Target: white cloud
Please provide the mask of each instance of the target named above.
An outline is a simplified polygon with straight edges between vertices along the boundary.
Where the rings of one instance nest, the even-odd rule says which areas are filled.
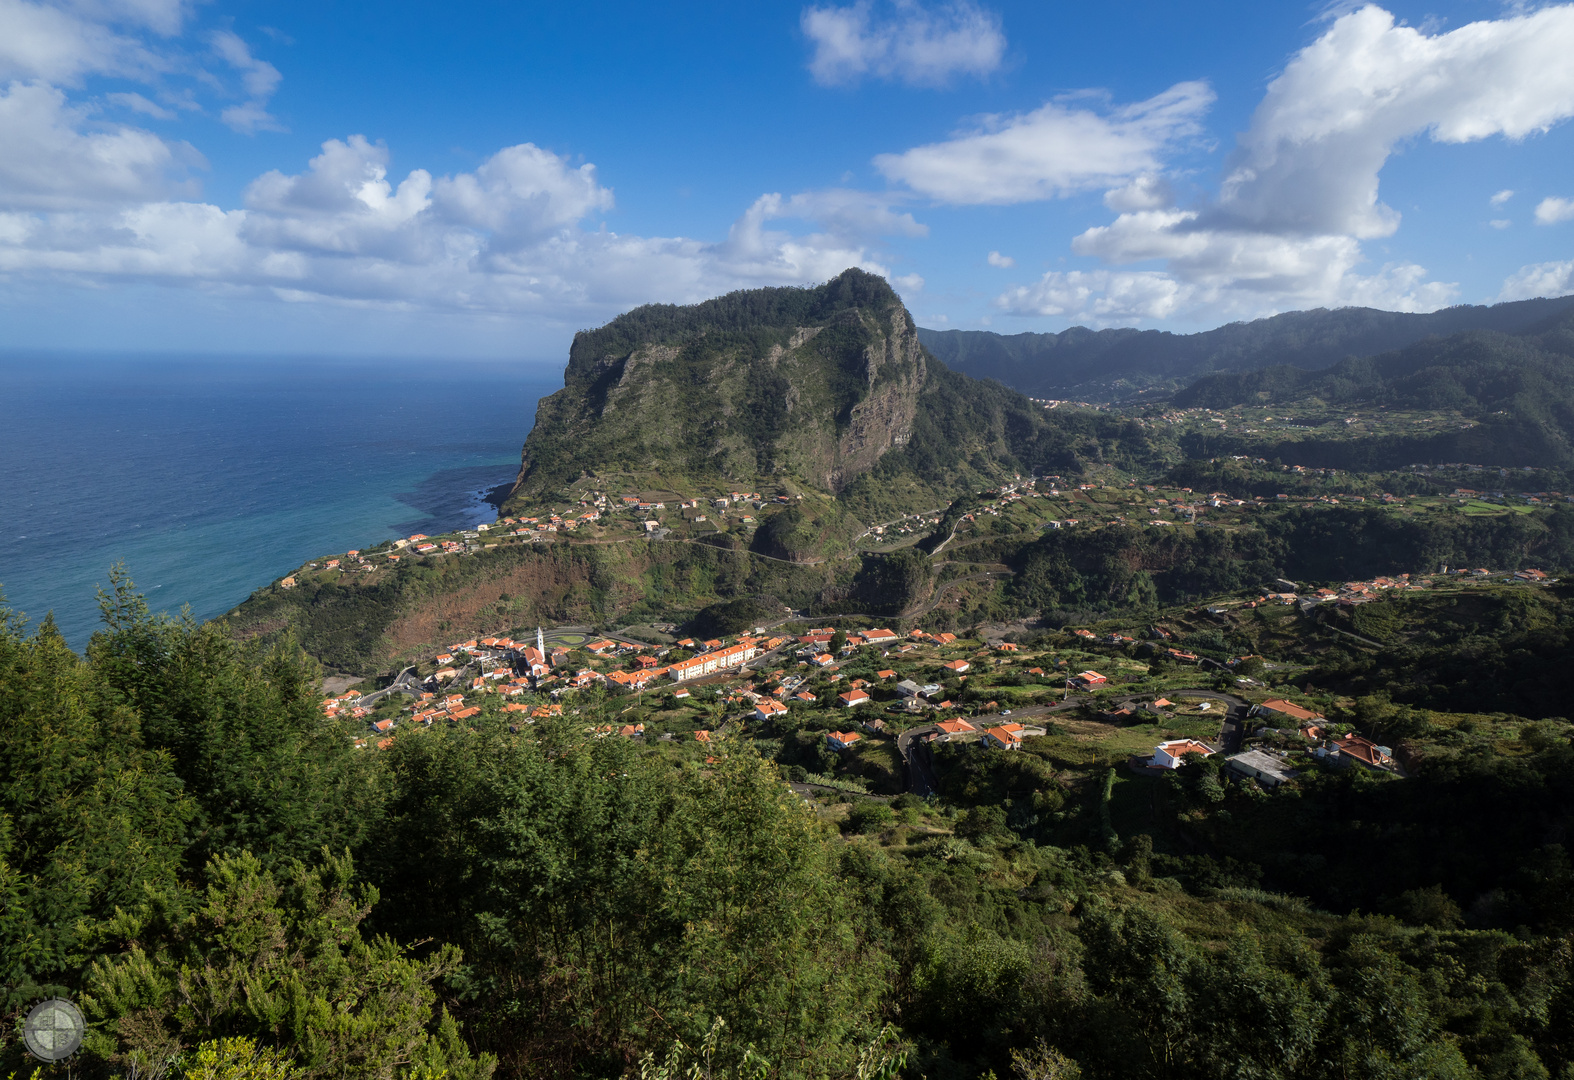
[[[107,23],[68,8],[31,3],[26,0],[0,0],[0,79],[37,79],[74,86],[86,75],[95,73],[144,78],[167,68],[169,63],[137,38],[120,32]],[[166,16],[149,12],[159,26],[170,25]]]
[[[67,0],[62,6],[78,13],[86,18],[101,22],[145,28],[166,37],[178,34],[193,5],[187,0]]]
[[[70,106],[61,90],[41,84],[12,83],[0,96],[0,192],[0,208],[58,210],[111,203],[140,202],[196,192],[187,170],[204,164],[200,155],[186,143],[169,143],[142,129],[118,125],[90,125],[84,110]]]
[[[1488,223],[1493,228],[1501,231],[1511,227],[1512,223],[1511,219],[1493,219]]]
[[[221,119],[231,128],[244,134],[253,134],[259,131],[284,131],[284,127],[267,110],[267,103],[282,80],[282,75],[274,65],[254,57],[245,41],[231,31],[215,31],[209,39],[215,53],[240,74],[248,101],[222,110]]]
[[[1498,298],[1499,302],[1545,297],[1556,297],[1574,293],[1574,260],[1556,262],[1547,262],[1525,266],[1505,280]]]
[[[1103,198],[1105,206],[1117,212],[1160,209],[1174,204],[1174,196],[1167,182],[1161,175],[1148,173],[1133,178],[1129,183],[1106,192]]]
[[[1535,210],[1535,217],[1538,224],[1549,225],[1572,219],[1574,219],[1574,199],[1555,197],[1546,197],[1538,204]]]
[[[925,236],[928,229],[901,205],[909,197],[838,189],[762,196],[740,214],[722,242],[613,233],[598,220],[615,202],[594,168],[527,142],[504,148],[470,171],[444,176],[418,168],[394,174],[388,148],[358,135],[327,141],[301,172],[269,170],[247,186],[238,209],[201,202],[192,171],[206,164],[192,147],[104,117],[132,113],[172,122],[232,87],[219,118],[246,133],[281,127],[268,108],[282,75],[231,30],[202,35],[206,61],[161,38],[179,33],[188,13],[184,0],[59,0],[53,5],[0,0],[0,80],[0,145],[0,273],[69,283],[156,282],[220,294],[416,311],[546,316],[580,324],[648,300],[693,301],[745,286],[813,283],[856,265],[887,276],[908,294],[924,288],[919,275],[893,276],[870,252],[882,236]],[[913,77],[934,78],[941,61],[924,58],[923,48],[956,40],[946,28],[975,9],[951,7],[931,15],[910,6],[899,8],[908,28],[892,39],[892,55],[912,64]],[[141,80],[147,93],[117,89],[94,100],[72,101],[65,90],[92,74]]]
[[[938,201],[956,204],[1010,204],[1047,199],[1130,182],[1159,170],[1163,153],[1179,141],[1199,133],[1199,121],[1215,97],[1206,83],[1185,81],[1148,100],[1102,112],[1054,101],[1028,114],[984,117],[976,129],[942,142],[874,158],[882,174]]]
[[[1316,41],[1296,54],[1269,87],[1228,164],[1218,198],[1196,210],[1157,205],[1129,184],[1106,198],[1119,217],[1076,236],[1072,251],[1117,266],[1158,260],[1177,286],[1175,304],[1215,316],[1351,303],[1411,310],[1435,309],[1458,295],[1455,285],[1427,281],[1423,270],[1411,264],[1390,265],[1370,277],[1356,273],[1364,258],[1360,241],[1392,235],[1401,216],[1378,199],[1379,172],[1398,141],[1422,135],[1440,143],[1463,143],[1500,135],[1514,140],[1542,132],[1574,113],[1574,69],[1561,58],[1574,54],[1574,5],[1558,6],[1436,34],[1396,24],[1392,15],[1369,4],[1339,16]],[[1058,298],[1069,286],[1057,279],[1002,296],[1007,310],[1033,310],[1034,289]],[[1132,287],[1116,275],[1103,286],[1079,278],[1075,287]],[[1141,314],[1154,306],[1113,304],[1110,310]],[[1082,309],[1098,313],[1098,303],[1087,301]]]
[[[1378,174],[1397,141],[1422,134],[1440,143],[1467,143],[1500,134],[1516,140],[1545,130],[1574,113],[1574,67],[1565,62],[1574,47],[1574,6],[1551,7],[1526,16],[1473,23],[1448,33],[1429,36],[1414,28],[1396,25],[1392,14],[1370,5],[1337,20],[1322,37],[1296,55],[1269,87],[1225,177],[1216,217],[1229,224],[1370,238],[1392,235],[1400,216],[1378,201]]]
[[[1116,272],[1096,270],[1090,271],[1048,272],[1035,284],[1012,289],[997,300],[997,305],[1009,314],[1043,316],[1069,316],[1079,321],[1098,325],[1126,323],[1146,319],[1162,319],[1174,314],[1179,308],[1185,288],[1168,275],[1156,272]]]
[[[613,193],[597,183],[593,164],[572,168],[556,155],[527,143],[501,150],[472,173],[438,180],[434,192],[440,208],[450,220],[490,231],[496,236],[518,239],[531,237],[570,225],[595,212],[612,209]]]
[[[1396,311],[1432,311],[1453,301],[1459,291],[1455,284],[1426,281],[1426,270],[1414,264],[1389,264],[1370,277],[1353,274],[1336,259],[1317,252],[1299,252],[1277,267],[1259,251],[1258,275],[1241,281],[1222,276],[1211,279],[1187,279],[1186,275],[1160,271],[1051,271],[1033,284],[1012,289],[998,297],[995,305],[1008,314],[1027,316],[1060,316],[1095,326],[1120,325],[1173,318],[1189,312],[1204,311],[1215,317],[1252,317],[1321,304],[1333,306],[1364,306]],[[1301,292],[1294,287],[1310,270],[1325,282],[1321,290]]]
[[[1502,189],[1490,197],[1489,202],[1493,207],[1499,207],[1503,205],[1514,196],[1515,191],[1511,189]]]
[[[848,85],[869,76],[916,85],[943,85],[956,75],[986,76],[1001,66],[1006,44],[999,17],[963,0],[928,9],[916,0],[894,0],[890,16],[875,16],[872,0],[861,0],[846,7],[811,7],[803,10],[800,26],[815,48],[808,67],[814,79],[823,85]]]
[[[1015,266],[1015,259],[1011,257],[1002,255],[999,251],[989,251],[987,258],[987,264],[993,267],[1009,269]]]
[[[919,275],[894,276],[870,254],[869,241],[881,235],[922,235],[926,228],[882,196],[839,190],[759,197],[734,223],[725,241],[713,244],[685,238],[640,237],[584,228],[585,219],[612,208],[612,193],[596,179],[595,171],[528,143],[501,150],[472,172],[438,178],[419,168],[393,179],[387,147],[356,136],[328,141],[300,174],[269,171],[247,187],[242,210],[157,197],[156,174],[141,186],[99,182],[97,196],[47,203],[34,194],[0,215],[0,270],[90,281],[147,280],[298,301],[323,301],[414,310],[526,314],[581,320],[647,301],[689,302],[742,287],[822,281],[853,265],[886,275],[905,293],[924,286]],[[139,133],[157,165],[167,147],[146,133]],[[147,196],[143,201],[114,201],[126,192]],[[0,171],[0,189],[17,187]],[[83,120],[57,108],[60,118]]]
[[[106,102],[153,118],[166,120],[175,118],[176,113],[151,101],[139,93],[131,92],[118,92],[105,95]]]

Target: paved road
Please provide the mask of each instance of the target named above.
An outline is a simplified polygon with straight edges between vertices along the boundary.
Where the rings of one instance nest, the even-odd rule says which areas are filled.
[[[1220,739],[1223,752],[1228,754],[1238,752],[1241,746],[1245,730],[1245,722],[1250,706],[1248,702],[1225,693],[1199,689],[1183,689],[1170,692],[1175,697],[1183,696],[1218,701],[1226,705],[1226,712],[1222,723]]]
[[[401,693],[417,699],[421,693],[419,681],[413,677],[414,666],[403,669],[389,686],[361,697],[356,702],[356,707],[372,707],[384,698],[396,693]]]

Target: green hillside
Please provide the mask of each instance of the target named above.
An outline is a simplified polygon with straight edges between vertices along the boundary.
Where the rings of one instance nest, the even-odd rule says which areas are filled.
[[[1248,370],[1271,364],[1301,369],[1319,369],[1351,357],[1363,357],[1403,348],[1426,338],[1476,330],[1510,334],[1523,332],[1574,307],[1574,299],[1561,298],[1521,301],[1485,307],[1461,305],[1425,315],[1356,308],[1293,312],[1191,334],[1121,328],[1095,331],[1077,326],[1057,334],[1025,333],[1007,336],[989,331],[919,329],[921,343],[953,369],[978,378],[991,378],[1036,397],[1101,401],[1128,397],[1138,389],[1174,387],[1211,372]]]
[[[786,489],[840,495],[847,510],[859,518],[938,504],[1009,475],[1033,471],[1077,471],[1088,452],[1096,458],[1102,451],[1083,423],[1054,423],[1018,393],[952,372],[921,347],[911,318],[885,280],[853,268],[818,288],[777,288],[735,293],[689,307],[646,305],[574,339],[562,391],[542,400],[523,452],[521,474],[506,508],[516,509],[579,485],[618,490]]]
[[[1412,462],[1456,461],[1492,465],[1565,469],[1574,463],[1574,313],[1564,313],[1517,334],[1474,331],[1426,340],[1376,357],[1344,360],[1330,367],[1311,371],[1276,365],[1245,373],[1220,373],[1201,378],[1173,398],[1175,408],[1225,409],[1245,405],[1290,405],[1331,414],[1359,407],[1457,414],[1468,422],[1452,431],[1378,441],[1364,452],[1365,461],[1346,461],[1347,466],[1377,468]],[[1332,464],[1339,451],[1312,439],[1292,454],[1300,464]],[[1224,439],[1211,447],[1194,447],[1193,456],[1212,456],[1224,449]],[[1285,456],[1275,446],[1257,452]]]

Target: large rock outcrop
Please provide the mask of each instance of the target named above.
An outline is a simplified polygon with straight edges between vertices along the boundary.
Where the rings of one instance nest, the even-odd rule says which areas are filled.
[[[562,390],[540,401],[509,506],[519,507],[592,486],[603,490],[699,493],[728,489],[788,491],[833,497],[864,522],[888,519],[908,510],[942,506],[958,493],[1030,468],[1076,469],[1075,438],[1046,421],[1044,412],[1013,391],[952,372],[923,349],[911,316],[883,278],[852,268],[819,287],[752,289],[691,306],[647,305],[574,338]]]

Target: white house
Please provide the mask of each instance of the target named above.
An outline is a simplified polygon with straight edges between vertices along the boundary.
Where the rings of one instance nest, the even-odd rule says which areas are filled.
[[[1157,768],[1177,769],[1181,767],[1185,754],[1196,753],[1210,757],[1215,751],[1206,745],[1191,739],[1181,739],[1163,742],[1156,747],[1150,763]]]

